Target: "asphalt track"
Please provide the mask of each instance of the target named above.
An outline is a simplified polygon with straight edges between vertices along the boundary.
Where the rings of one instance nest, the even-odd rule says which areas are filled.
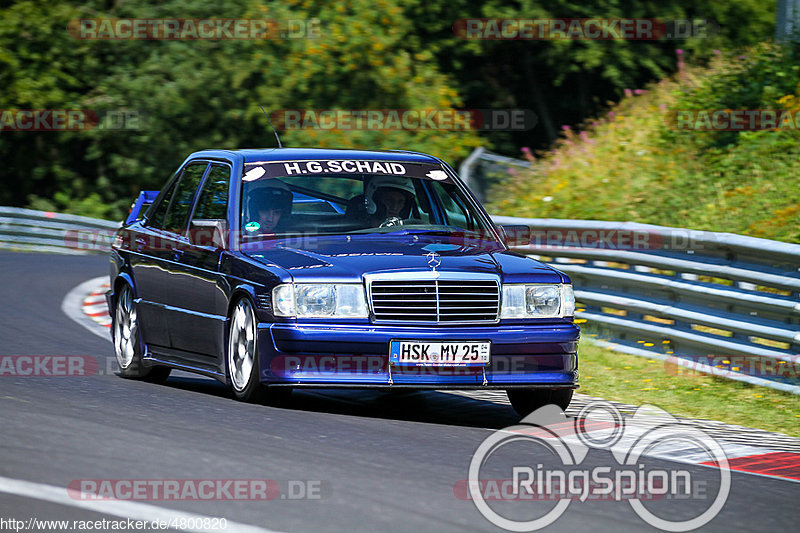
[[[87,355],[98,359],[101,372],[90,377],[0,377],[0,518],[90,520],[133,516],[143,520],[181,512],[230,520],[227,531],[247,530],[310,531],[500,531],[478,512],[472,502],[455,497],[453,484],[465,479],[472,453],[491,432],[519,421],[509,406],[435,391],[398,393],[351,391],[296,391],[289,407],[250,405],[235,402],[220,383],[178,372],[163,385],[126,380],[104,370],[113,356],[111,344],[78,325],[61,311],[62,299],[78,283],[107,273],[108,259],[102,256],[65,256],[0,252],[0,355]],[[321,487],[319,499],[274,499],[270,501],[201,501],[83,502],[66,496],[69,482],[82,479],[257,479],[311,481]],[[733,472],[730,496],[721,513],[702,530],[715,531],[797,531],[800,483]],[[574,502],[548,530],[581,531],[647,531],[656,529],[643,522],[626,502]],[[713,484],[720,478],[717,469],[681,464],[696,479]],[[592,449],[583,466],[588,467],[615,464],[610,453]],[[708,504],[686,501],[684,510]],[[676,463],[652,460],[673,469]]]

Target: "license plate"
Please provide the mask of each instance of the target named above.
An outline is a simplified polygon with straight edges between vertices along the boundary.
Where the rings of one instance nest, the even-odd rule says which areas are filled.
[[[484,366],[490,362],[490,342],[482,341],[449,342],[409,341],[390,341],[390,363],[399,366]]]

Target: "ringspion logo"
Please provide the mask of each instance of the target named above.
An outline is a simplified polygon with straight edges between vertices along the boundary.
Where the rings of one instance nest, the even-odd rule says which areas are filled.
[[[493,433],[479,445],[470,462],[467,479],[456,482],[453,487],[455,497],[471,500],[482,515],[494,525],[510,531],[535,531],[551,525],[559,519],[573,502],[600,501],[627,501],[635,513],[648,524],[660,529],[676,532],[690,531],[706,524],[716,517],[726,502],[730,490],[731,476],[726,455],[720,444],[698,428],[682,423],[664,411],[653,406],[641,406],[629,421],[609,402],[597,401],[586,405],[575,419],[570,419],[555,405],[545,406],[524,418],[520,424]],[[718,479],[692,479],[692,472],[680,465],[664,468],[661,462],[644,461],[646,457],[660,452],[665,453],[678,448],[685,454],[698,454],[718,468]],[[591,448],[610,451],[613,460],[606,465],[592,466],[583,464]],[[685,505],[689,499],[709,502],[698,507]]]

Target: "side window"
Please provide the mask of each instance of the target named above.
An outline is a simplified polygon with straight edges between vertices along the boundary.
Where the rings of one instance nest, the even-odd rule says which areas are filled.
[[[184,170],[173,195],[166,217],[163,227],[167,230],[180,234],[184,232],[188,224],[188,220],[194,197],[208,164],[204,163],[190,164]]]
[[[463,229],[472,230],[477,226],[469,209],[465,206],[465,202],[460,193],[454,185],[449,184],[433,183],[433,188],[438,198],[444,213],[446,225],[453,226]]]
[[[231,172],[231,168],[227,166],[213,164],[200,196],[192,219],[226,219],[228,200],[228,189],[230,181]]]
[[[169,187],[165,192],[160,203],[155,206],[151,206],[148,212],[147,217],[148,221],[146,225],[156,228],[161,228],[164,222],[167,210],[171,201],[177,180],[171,180]]]

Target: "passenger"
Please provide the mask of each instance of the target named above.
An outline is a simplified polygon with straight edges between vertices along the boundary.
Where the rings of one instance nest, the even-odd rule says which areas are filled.
[[[269,180],[266,185],[261,186],[249,193],[248,206],[250,215],[254,220],[245,225],[246,233],[252,235],[281,232],[284,228],[288,227],[291,214],[293,195],[286,184],[278,180]]]

